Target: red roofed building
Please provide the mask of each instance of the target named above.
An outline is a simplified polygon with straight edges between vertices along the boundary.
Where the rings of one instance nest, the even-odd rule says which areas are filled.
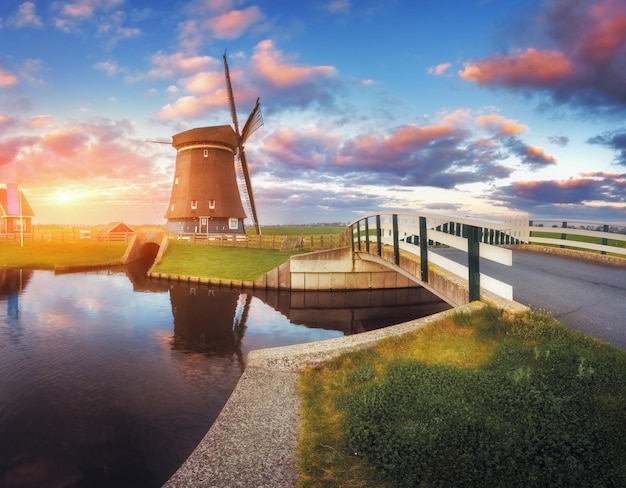
[[[32,233],[32,219],[35,215],[28,201],[22,191],[17,189],[17,185],[5,185],[5,188],[0,188],[0,234],[11,234],[18,233],[22,230],[25,233]]]

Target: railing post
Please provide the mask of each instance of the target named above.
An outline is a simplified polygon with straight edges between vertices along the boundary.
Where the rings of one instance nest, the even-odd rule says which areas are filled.
[[[426,283],[428,282],[428,247],[427,232],[426,217],[420,216],[419,219],[419,232],[420,260],[420,264],[421,280]]]
[[[479,243],[480,228],[473,226],[467,226],[468,252],[469,284],[469,301],[472,302],[480,299],[480,276]]]
[[[377,252],[378,256],[382,256],[382,240],[381,221],[380,216],[378,213],[376,216],[376,223],[377,245]]]
[[[566,240],[567,236],[565,233],[562,233],[561,236],[561,240]],[[562,228],[567,228],[567,223],[565,220],[562,224]],[[560,245],[561,248],[563,248],[566,246],[564,245]]]
[[[399,266],[400,262],[399,238],[398,223],[398,218],[397,214],[393,214],[392,217],[393,239],[394,255],[394,264]]]
[[[357,236],[358,250],[361,251],[361,240],[360,225],[360,221],[357,221]]]
[[[605,237],[603,237],[601,242],[603,246],[607,246],[608,244],[608,239]],[[604,224],[603,229],[604,232],[608,232],[609,230],[609,226],[608,224]],[[600,252],[602,255],[606,255],[608,253],[604,250]]]
[[[369,219],[366,218],[365,223],[365,240],[366,252],[369,253],[370,251],[369,232]]]
[[[355,250],[354,237],[354,226],[352,225],[349,226],[349,231],[351,247],[352,254],[354,254]]]

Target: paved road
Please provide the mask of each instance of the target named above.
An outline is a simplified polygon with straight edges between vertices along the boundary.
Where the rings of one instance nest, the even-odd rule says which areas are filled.
[[[527,251],[513,251],[513,266],[509,268],[486,260],[480,260],[481,272],[512,285],[514,292],[514,300],[535,310],[541,309],[549,312],[568,327],[605,341],[626,350],[626,268],[607,265],[569,258]],[[455,260],[466,259],[461,253],[451,249],[443,249],[436,252]]]

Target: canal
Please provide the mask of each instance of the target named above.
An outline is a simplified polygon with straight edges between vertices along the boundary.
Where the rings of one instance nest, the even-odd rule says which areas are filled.
[[[370,330],[424,316],[450,307],[423,289],[347,292],[251,292],[146,279],[142,266],[64,275],[32,270],[0,270],[0,486],[8,488],[39,487],[160,487],[189,455],[213,423],[243,372],[246,354],[254,349],[317,341]]]

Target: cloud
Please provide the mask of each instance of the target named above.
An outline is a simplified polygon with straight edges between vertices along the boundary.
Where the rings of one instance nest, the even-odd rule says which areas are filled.
[[[603,146],[613,150],[617,153],[615,159],[615,160],[619,165],[626,166],[626,130],[620,131],[610,131],[591,138],[587,140],[588,143]]]
[[[474,81],[482,85],[501,85],[513,88],[538,88],[557,83],[566,79],[571,75],[573,68],[571,61],[561,52],[554,50],[542,51],[532,48],[506,56],[500,55],[495,55],[475,63],[468,62],[460,73],[460,77],[467,81]]]
[[[312,103],[329,106],[335,98],[332,90],[337,87],[337,70],[332,66],[321,66],[299,65],[293,63],[293,56],[287,56],[276,48],[271,40],[264,40],[256,45],[247,76],[256,83],[258,91],[266,93],[271,97],[271,104],[275,106],[283,106],[287,105],[304,107]]]
[[[510,176],[515,170],[504,163],[507,158],[520,156],[508,147],[509,139],[498,136],[486,138],[467,128],[440,123],[427,126],[404,124],[384,133],[364,133],[347,139],[326,128],[301,131],[293,129],[282,129],[265,136],[258,150],[257,171],[286,179],[296,177],[310,181],[341,180],[345,185],[398,186],[429,186],[449,189],[468,183],[496,181]],[[520,158],[523,165],[537,165],[527,153],[522,153]]]
[[[36,5],[32,2],[27,1],[19,5],[17,13],[7,19],[7,24],[17,28],[32,27],[38,28],[43,26],[43,22],[36,12]]]
[[[536,170],[544,167],[551,166],[556,164],[556,158],[545,153],[544,149],[537,147],[528,145],[519,139],[514,138],[510,138],[506,141],[505,145],[511,152],[519,157],[520,162],[528,167],[532,170]]]
[[[239,37],[251,27],[263,20],[264,16],[258,7],[253,6],[243,10],[234,10],[217,16],[212,18],[207,22],[207,26],[215,37],[219,39],[235,39]]]
[[[565,147],[569,144],[570,140],[569,137],[565,136],[550,136],[548,139],[550,142],[561,147]]]
[[[148,72],[146,76],[150,78],[176,78],[196,73],[211,68],[215,69],[222,64],[220,61],[210,56],[190,55],[179,52],[168,54],[160,51],[151,56],[151,63],[152,67]]]
[[[581,174],[580,177],[564,180],[518,181],[493,190],[490,195],[497,200],[503,201],[505,205],[513,209],[534,212],[542,208],[541,214],[551,213],[555,215],[562,215],[564,208],[568,206],[579,212],[585,207],[585,215],[592,206],[605,212],[604,219],[606,219],[606,209],[616,216],[619,206],[626,202],[625,192],[626,184],[626,174],[610,174],[598,172]],[[623,218],[624,207],[620,206]]]
[[[438,65],[430,67],[427,70],[429,74],[438,75],[442,75],[452,67],[451,63],[445,62],[447,63],[442,63]]]
[[[510,119],[506,119],[500,115],[484,115],[476,118],[476,123],[490,130],[506,135],[515,135],[528,130],[528,126],[519,123]]]
[[[19,82],[17,77],[12,73],[4,69],[0,68],[0,88],[5,87],[17,86]]]
[[[346,14],[350,13],[351,7],[351,0],[333,0],[324,5],[327,11],[334,14],[338,13],[342,14]]]
[[[563,104],[579,108],[585,107],[605,111],[623,111],[626,107],[626,85],[622,82],[626,77],[626,65],[623,61],[626,57],[626,3],[621,0],[543,0],[542,9],[533,19],[543,35],[535,41],[537,46],[519,47],[507,53],[490,55],[480,60],[466,62],[459,76],[464,80],[474,82],[482,86],[500,87],[516,91],[543,93],[547,95],[549,103],[556,105]],[[533,31],[533,25],[526,29],[526,40]]]

